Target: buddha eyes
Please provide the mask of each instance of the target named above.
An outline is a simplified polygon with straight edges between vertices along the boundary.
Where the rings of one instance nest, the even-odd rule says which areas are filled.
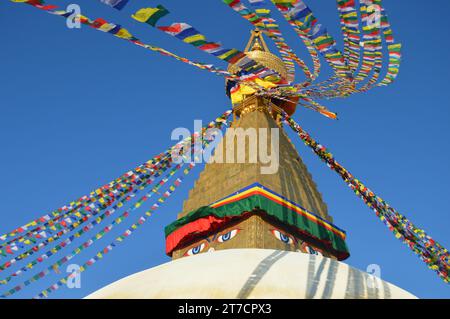
[[[277,229],[272,229],[271,232],[277,239],[285,244],[290,245],[296,243],[297,239],[292,236],[285,233]],[[215,238],[207,238],[205,241],[198,245],[189,249],[189,250],[185,252],[184,256],[191,256],[196,255],[204,251],[206,247],[208,241],[211,245]],[[236,236],[241,229],[237,228],[232,230],[218,236],[215,240],[220,243],[226,242],[230,240]],[[323,256],[321,251],[312,247],[305,243],[303,243],[302,246],[305,251],[310,254]],[[209,249],[213,250],[214,248]]]
[[[220,235],[217,239],[218,242],[222,243],[227,241],[231,239],[236,236],[237,232],[238,234],[239,229],[234,229],[224,234]]]
[[[217,237],[216,241],[220,243],[226,242],[236,236],[236,234],[241,230],[237,228],[230,231]],[[185,255],[183,256],[191,256],[196,255],[202,252],[205,248],[207,244],[205,241],[197,246],[191,248],[183,254]],[[214,239],[212,238],[207,238],[206,241],[211,244]],[[211,249],[214,250],[213,246]]]
[[[198,254],[202,251],[203,251],[206,245],[207,244],[203,243],[199,245],[188,250],[184,255],[187,256],[192,256]]]
[[[272,229],[274,230],[271,230],[272,234],[279,240],[286,244],[292,244],[294,241],[293,237],[290,236],[283,233],[276,229]]]
[[[306,248],[305,246],[306,250],[309,254],[318,255],[322,255],[322,253],[310,246],[306,246]]]

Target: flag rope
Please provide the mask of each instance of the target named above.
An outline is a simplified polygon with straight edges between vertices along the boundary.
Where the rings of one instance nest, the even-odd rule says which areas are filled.
[[[114,226],[121,223],[125,218],[129,217],[131,212],[137,209],[164,185],[166,185],[167,182],[184,164],[179,164],[162,178],[160,182],[143,196],[127,210],[118,217],[111,223],[75,249],[68,255],[67,255],[32,277],[4,293],[0,297],[5,298],[12,295],[49,274],[53,270],[59,267],[68,261],[88,247],[89,247],[109,233]],[[221,128],[229,124],[228,119],[232,111],[228,110],[209,124],[202,128],[201,132],[196,132],[192,135],[179,142],[169,149],[170,151],[166,152],[171,159],[173,155],[177,155],[183,158],[191,154],[185,151],[186,147],[190,145],[189,150],[195,150],[194,144],[199,136],[201,136],[202,145],[207,147],[217,134],[214,130],[210,135],[207,129]],[[4,279],[0,281],[1,284],[6,284],[15,277],[19,276],[29,270],[33,269],[35,265],[47,259],[64,248],[68,247],[73,241],[98,224],[105,218],[110,216],[114,213],[114,209],[102,214],[103,218],[99,217],[80,230],[74,235],[71,236],[56,246],[49,251]],[[166,198],[170,196],[173,191],[169,186],[169,191],[165,192],[157,201],[163,203]],[[156,202],[151,209],[153,210],[160,206]],[[191,164],[188,170],[192,169],[194,165]],[[124,205],[117,205],[118,209]],[[7,268],[15,263],[13,261]],[[175,183],[181,183],[178,179]],[[193,156],[198,156],[195,152]],[[163,174],[164,170],[158,176]]]
[[[99,260],[103,259],[104,255],[112,251],[118,244],[123,242],[127,238],[136,230],[145,223],[152,214],[154,212],[162,205],[159,204],[154,204],[151,209],[147,211],[121,235],[116,238],[109,244],[100,250],[85,262],[80,268],[78,273],[72,273],[64,277],[46,289],[42,291],[32,299],[38,299],[47,298],[49,294],[57,290],[62,286],[66,284],[69,279],[84,271],[88,268],[95,264]],[[172,186],[175,190],[182,182],[183,176],[179,176]],[[189,164],[187,169],[184,170],[184,174],[187,175],[192,169],[196,165],[193,163]],[[159,201],[167,199],[173,192],[173,191],[160,197],[158,200]]]
[[[429,268],[435,271],[447,284],[450,280],[450,255],[447,249],[442,246],[428,235],[425,231],[417,227],[409,220],[398,212],[356,178],[347,170],[337,162],[332,154],[328,151],[326,147],[318,143],[291,118],[287,114],[283,114],[283,122],[290,126],[298,135],[301,139],[329,168],[337,173],[350,188],[354,191],[356,195],[362,199],[367,206],[373,210],[378,218],[394,233],[395,237],[402,240],[423,261],[427,264]]]
[[[99,251],[91,258],[86,261],[79,269],[79,273],[84,272],[89,267],[95,264],[99,260],[103,258],[103,256],[113,250],[116,246],[127,238],[137,229],[145,223],[152,214],[154,212],[167,200],[181,184],[185,176],[188,175],[195,166],[199,154],[193,153],[194,159],[183,172],[184,176],[180,175],[174,183],[169,188],[169,190],[164,193],[150,209],[146,211],[143,215],[122,234],[109,244]],[[68,279],[78,274],[76,273],[72,273],[59,280],[55,283],[35,296],[34,299],[38,299],[47,298],[49,294],[57,290],[62,286],[66,284]],[[215,130],[212,134],[208,135],[204,128],[201,133],[202,137],[202,142],[205,148],[214,140],[217,133]],[[216,119],[216,128],[220,128],[224,125],[228,125],[227,119],[231,113],[231,111],[227,111],[224,115]],[[211,123],[207,128],[212,128]],[[203,154],[204,150],[202,147],[201,154]]]
[[[152,179],[146,184],[136,189],[126,197],[120,200],[118,203],[84,226],[74,234],[37,258],[5,278],[0,280],[0,284],[7,284],[12,279],[29,270],[33,269],[35,265],[46,260],[64,248],[68,247],[73,241],[94,228],[107,218],[111,216],[127,202],[134,198],[139,190],[143,190],[166,171],[168,167],[165,167],[154,174]],[[88,221],[88,217],[80,223],[76,225],[74,224],[60,232],[31,248],[27,251],[12,259],[0,266],[0,271],[3,271],[14,265],[17,262],[33,255],[47,245],[56,241],[65,234],[74,230],[81,226],[84,222]],[[91,215],[90,217],[94,217],[102,211],[100,210]]]

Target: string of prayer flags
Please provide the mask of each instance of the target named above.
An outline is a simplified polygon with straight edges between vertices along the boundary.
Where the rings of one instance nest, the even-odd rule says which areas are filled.
[[[242,70],[240,75],[248,75],[253,74],[264,80],[272,79],[268,82],[281,83],[284,81],[277,72],[266,67],[258,63],[246,56],[244,52],[236,49],[231,49],[223,48],[219,43],[208,41],[205,36],[192,26],[186,23],[173,23],[169,26],[159,26],[158,28],[166,33],[198,48],[203,51],[212,55],[230,64],[235,64]]]
[[[49,214],[43,216],[6,234],[2,235],[0,239],[4,241],[9,238],[14,238],[5,244],[1,244],[0,248],[19,240],[21,242],[25,240],[28,237],[40,234],[45,229],[50,228],[54,230],[65,227],[73,222],[71,218],[82,218],[86,211],[99,206],[104,208],[114,201],[117,196],[120,196],[128,191],[131,184],[130,180],[141,182],[134,173],[129,172],[125,176],[129,179],[121,178],[92,192],[89,196],[84,196],[78,200],[67,205]]]
[[[43,276],[39,276],[40,279],[45,276],[56,266],[60,267],[63,264],[71,259],[82,251],[102,238],[117,225],[123,222],[126,218],[130,216],[130,213],[137,209],[164,185],[166,183],[159,183],[149,191],[136,202],[132,207],[128,209],[107,226],[82,244],[73,250],[70,254],[48,267],[47,270],[42,272]],[[34,268],[35,265],[49,258],[58,252],[67,247],[75,240],[99,224],[107,217],[111,216],[116,211],[113,208],[94,220],[59,244],[54,247],[50,250],[18,270],[9,276],[0,281],[0,283],[5,284],[15,277],[16,277]],[[173,175],[172,172],[176,172],[183,165],[179,164],[171,170],[171,172],[167,175],[169,178]],[[31,279],[24,282],[24,286],[27,286],[36,280]],[[3,266],[3,267],[7,268],[12,265],[10,262],[7,267]],[[5,297],[9,295],[4,295]]]
[[[87,248],[91,246],[112,230],[114,226],[122,223],[125,218],[129,217],[131,212],[140,208],[144,202],[150,199],[162,187],[180,170],[183,164],[179,164],[171,169],[169,173],[162,175],[168,167],[162,166],[163,169],[154,174],[150,184],[159,176],[162,176],[161,180],[128,209],[107,226],[75,249],[71,253],[60,259],[37,274],[6,292],[0,296],[4,298],[10,296],[51,273],[51,272],[70,260]],[[136,190],[114,206],[114,207],[96,218],[69,237],[48,251],[0,281],[1,284],[6,284],[16,277],[34,268],[37,264],[45,261],[55,254],[67,247],[75,240],[100,223],[107,217],[111,216],[115,211],[123,207],[123,203],[135,197],[137,190]],[[186,143],[190,144],[192,150],[194,145],[196,137],[202,136],[201,141],[206,148],[218,133],[216,132],[211,135],[207,135],[207,128],[221,128],[228,125],[228,119],[232,111],[228,109],[225,113],[209,123],[199,132],[194,133],[191,137],[186,138],[173,146],[167,151],[160,154],[166,154],[153,158],[163,159],[166,155],[170,157],[174,154],[174,150],[178,150],[183,147]],[[170,196],[181,183],[182,178],[177,178],[173,183],[149,210],[155,210],[170,197]],[[150,211],[147,211],[144,216],[140,217],[137,223],[132,225],[123,235],[118,237],[117,242],[121,242],[124,238],[129,236],[138,226],[143,224],[145,215],[150,216]],[[10,267],[23,258],[17,258],[2,266],[1,271]],[[191,163],[185,173],[191,170],[196,164]],[[146,163],[153,168],[156,166],[150,164],[153,160]],[[141,188],[145,189],[148,185],[140,184]],[[35,250],[30,250],[30,255],[32,255],[31,251],[35,252]],[[106,247],[112,247],[115,245],[109,245]]]
[[[245,80],[246,75],[241,76],[233,75],[226,71],[209,64],[192,61],[186,58],[182,57],[162,48],[144,43],[134,36],[126,29],[117,24],[110,23],[103,19],[99,18],[92,20],[82,15],[78,15],[77,18],[82,24],[87,25],[97,30],[115,35],[117,37],[127,40],[133,44],[175,59],[182,62],[224,77],[235,80],[237,82]],[[278,79],[274,74],[274,72],[266,68],[264,70],[260,70],[258,74],[259,76],[268,78],[273,81]],[[73,13],[62,10],[49,10],[48,13],[62,17],[66,17]],[[264,89],[255,83],[248,82],[248,85],[259,90]],[[229,58],[229,52],[224,53],[224,57]],[[206,48],[204,52],[208,52],[208,48]]]
[[[119,236],[112,242],[97,252],[94,256],[90,258],[80,267],[79,271],[80,273],[86,271],[90,267],[97,263],[99,260],[103,259],[104,255],[112,251],[119,244],[125,241],[125,239],[129,237],[139,228],[144,224],[156,209],[161,206],[154,204],[151,209],[147,211],[133,224],[121,235]],[[71,276],[73,276],[73,272],[59,280],[57,282],[41,292],[32,299],[40,299],[47,298],[49,294],[59,289],[60,287],[65,285]],[[183,179],[183,176],[181,176],[170,186],[175,190],[181,183]],[[192,169],[196,165],[193,163],[189,164],[187,169],[182,172],[187,175]],[[167,192],[167,197],[166,197],[161,196],[158,200],[159,202],[163,203],[166,198],[171,195],[175,191]],[[16,291],[15,289],[12,289],[4,296],[8,296]],[[22,286],[18,286],[18,287],[22,288]]]
[[[93,245],[97,241],[101,239],[117,225],[123,222],[127,218],[129,217],[131,212],[139,208],[143,202],[147,201],[151,197],[152,197],[163,184],[157,184],[143,196],[130,208],[123,213],[107,226],[73,250],[67,255],[45,269],[37,274],[39,275],[32,277],[1,295],[3,298],[8,297],[21,290],[25,287],[47,276],[56,267],[60,267],[64,264],[72,259],[77,255],[87,248]],[[55,253],[72,243],[78,236],[73,235],[68,238],[62,243],[58,245],[49,252],[51,254],[45,254],[40,257],[43,260],[48,258]],[[17,276],[31,269],[39,262],[39,258],[13,274]],[[179,170],[183,165],[179,164],[171,170]],[[14,276],[9,276],[4,281],[8,282]],[[85,232],[85,227],[78,232]],[[91,223],[96,224],[97,220]]]
[[[360,7],[362,30],[362,39],[359,30],[359,23],[355,6],[355,1],[338,0],[338,10],[340,13],[341,24],[344,35],[344,47],[347,63],[355,74],[355,71],[361,61],[361,66],[358,74],[353,75],[354,79],[353,88],[351,91],[347,91],[347,96],[350,93],[365,92],[376,86],[383,86],[392,83],[398,73],[401,55],[393,52],[392,49],[400,51],[401,45],[395,42],[386,13],[381,0],[360,0]],[[383,49],[381,35],[381,31],[387,46],[389,57],[386,76],[381,80],[379,80],[383,65]],[[371,78],[361,88],[355,88],[355,84],[364,80],[372,72]],[[339,85],[337,90],[327,93],[327,97],[334,97],[339,96],[339,90],[344,91]],[[360,51],[362,51],[362,59],[360,60],[361,56]]]
[[[381,27],[385,40],[388,45],[387,49],[388,49],[389,60],[388,63],[387,73],[384,79],[379,82],[378,86],[385,86],[391,84],[395,80],[398,75],[400,66],[401,58],[401,44],[396,42],[393,33],[392,29],[387,16],[386,10],[383,7],[381,10]]]
[[[5,284],[11,280],[11,279],[28,270],[33,268],[37,263],[43,261],[51,256],[55,253],[71,244],[73,239],[78,238],[99,224],[106,218],[111,216],[127,202],[134,198],[136,196],[137,192],[144,189],[151,184],[152,184],[155,179],[160,176],[169,168],[166,166],[156,173],[148,183],[139,187],[139,189],[135,189],[131,194],[122,199],[110,209],[109,209],[89,223],[85,225],[77,232],[61,243],[55,246],[50,250],[28,264],[3,280],[0,280],[0,284]],[[82,221],[80,223],[74,224],[42,242],[23,253],[0,266],[0,272],[10,267],[15,263],[28,257],[34,254],[50,243],[54,242],[63,235],[76,229],[88,220],[88,218],[97,216],[101,212],[100,210],[93,213],[91,216],[87,217]]]
[[[344,45],[349,48],[348,50],[350,58],[349,63],[354,66],[358,65],[360,56],[358,50],[363,50],[360,71],[354,75],[355,83],[362,82],[371,72],[372,75],[368,82],[358,89],[354,90],[356,92],[365,92],[375,86],[383,86],[392,83],[398,73],[401,55],[399,53],[401,45],[396,43],[384,8],[381,0],[360,0],[360,8],[362,28],[362,39],[359,35],[358,30],[358,23],[354,1],[342,2],[338,1],[338,9],[341,15],[341,19],[345,24],[346,35],[344,35]],[[381,35],[383,35],[386,43],[389,57],[386,76],[381,80],[379,80],[383,65],[383,48]],[[357,69],[353,67],[353,72]]]
[[[263,0],[252,2],[250,3],[257,8],[254,13],[238,0],[223,0],[224,3],[228,5],[234,10],[254,25],[266,31],[270,38],[274,41],[282,56],[283,60],[295,61],[304,72],[308,80],[293,86],[299,89],[299,95],[301,90],[305,87],[311,84],[312,81],[318,77],[321,67],[320,59],[314,46],[310,40],[301,32],[297,32],[305,45],[313,61],[314,70],[312,74],[302,60],[298,58],[295,54],[284,41],[284,40],[281,36],[281,31],[275,21],[270,14],[270,10],[263,6],[264,2]],[[275,90],[270,90],[271,92],[275,92]],[[283,55],[284,52],[287,55]]]
[[[95,264],[99,260],[103,259],[103,256],[111,251],[119,244],[129,237],[141,226],[145,223],[152,214],[155,211],[172,195],[176,188],[180,186],[184,178],[181,174],[168,189],[149,210],[139,217],[138,221],[129,227],[123,234],[119,236],[112,242],[84,263],[80,268],[80,272],[84,272],[88,268]],[[207,128],[220,128],[224,125],[228,125],[228,118],[232,112],[230,109],[210,123],[199,132],[194,133],[194,135],[201,135],[206,138],[202,140],[206,149],[210,142],[215,139],[211,136],[204,136]],[[57,290],[64,285],[73,274],[73,273],[61,279],[34,297],[36,299],[47,298],[49,294]],[[5,297],[13,294],[27,286],[26,284],[21,284],[10,290],[3,295]],[[196,157],[194,161],[189,164],[187,168],[183,170],[183,174],[186,175],[195,167]],[[41,278],[47,274],[53,266],[51,266],[38,275],[37,278]],[[62,260],[66,261],[72,259],[65,256]],[[168,178],[164,179],[164,183],[168,182]],[[170,174],[169,179],[172,174]],[[161,186],[162,184],[157,185]]]
[[[338,77],[332,75],[331,79],[336,83],[329,83],[325,87],[320,83],[316,85],[316,97],[327,97],[325,98],[348,96],[350,92],[356,92],[350,84],[351,79],[350,72],[344,57],[340,51],[336,49],[336,44],[333,38],[328,34],[323,26],[317,23],[317,19],[313,15],[311,11],[303,2],[295,0],[279,1],[272,0],[282,14],[297,34],[303,41],[307,48],[309,53],[313,59],[315,68],[314,73],[316,78],[320,69],[320,62],[316,50],[319,51],[333,69]],[[336,91],[332,91],[330,87],[343,82],[343,86],[338,88]],[[293,85],[302,91],[303,84]],[[297,19],[304,17],[303,23]],[[349,87],[353,89],[349,91],[344,90]]]
[[[327,117],[331,119],[337,119],[337,114],[328,110],[325,106],[321,105],[317,102],[307,97],[301,97],[301,101],[302,100],[308,103],[306,106]]]
[[[10,0],[13,2],[20,3],[24,3],[45,11],[51,10],[56,8],[58,6],[50,5],[45,5],[43,0]]]
[[[91,203],[88,206],[84,207],[85,211],[81,215],[80,211],[76,211],[75,215],[81,219],[72,221],[65,218],[62,224],[55,223],[56,219],[44,218],[47,222],[22,236],[18,237],[13,240],[19,240],[19,244],[9,241],[3,250],[0,249],[0,255],[7,257],[6,253],[13,254],[23,247],[20,243],[23,243],[28,245],[37,243],[33,238],[26,238],[25,235],[29,236],[36,234],[36,239],[46,239],[45,242],[35,246],[26,253],[21,254],[19,257],[9,262],[10,264],[14,262],[22,259],[46,245],[47,243],[52,242],[61,236],[77,227],[91,217],[96,215],[101,209],[104,209],[110,205],[103,205],[97,206]],[[143,166],[148,166],[152,172],[145,178],[141,175],[137,176],[137,174],[130,171],[123,175],[130,178],[138,185],[142,185],[147,182],[148,178],[155,173],[156,169],[160,169],[159,165],[166,165],[170,164],[170,160],[167,159],[171,154],[171,150],[163,154],[161,154],[137,168],[136,171],[144,171]],[[52,230],[58,231],[55,235],[51,236],[51,231],[45,231],[47,225]],[[101,189],[98,189],[90,194],[102,194]],[[127,189],[128,193],[134,188],[128,184]],[[57,218],[66,217],[66,215],[61,215]],[[159,162],[155,164],[155,159],[159,159]],[[67,211],[66,205],[62,211]],[[0,266],[0,270],[6,268]],[[129,196],[124,199],[129,200]],[[99,199],[102,200],[103,196]],[[103,188],[108,188],[104,186]],[[123,194],[118,194],[122,196]]]
[[[194,27],[184,22],[159,27],[159,20],[168,15],[169,11],[160,5],[154,8],[141,8],[132,17],[137,21],[151,25],[176,38],[241,69],[238,74],[232,74],[213,65],[192,61],[161,48],[144,43],[132,34],[128,29],[100,18],[92,20],[81,14],[75,18],[82,24],[124,40],[135,45],[224,77],[229,80],[227,90],[231,94],[232,104],[238,104],[246,94],[254,94],[287,101],[296,96],[300,104],[334,120],[337,116],[313,99],[318,98],[328,98],[345,97],[355,93],[364,92],[374,87],[391,84],[398,76],[401,59],[401,44],[396,42],[381,0],[358,0],[336,0],[344,44],[342,51],[338,49],[337,43],[303,0],[271,0],[305,45],[313,61],[314,71],[310,70],[288,45],[278,24],[264,0],[248,0],[255,10],[248,9],[240,0],[222,0],[231,8],[256,27],[264,31],[275,43],[288,73],[287,79],[283,79],[277,72],[253,60],[240,50],[224,48],[219,42],[210,41]],[[204,135],[206,127],[164,152],[113,181],[74,201],[54,211],[0,236],[0,257],[15,256],[0,266],[0,271],[13,267],[20,261],[34,254],[51,243],[55,243],[54,247],[1,281],[5,285],[13,278],[20,275],[67,247],[77,238],[99,224],[159,178],[157,185],[138,200],[126,211],[84,244],[45,270],[5,293],[3,297],[11,295],[48,274],[110,232],[115,225],[119,224],[162,187],[168,187],[143,216],[120,236],[83,265],[82,271],[94,264],[143,224],[153,211],[160,207],[181,183],[182,177],[177,178],[169,187],[168,182],[181,168],[180,164],[173,168],[172,152],[186,156],[185,146],[192,146],[196,138]],[[319,144],[293,120],[284,113],[284,120],[317,155],[333,170],[337,172],[346,183],[375,213],[383,223],[445,281],[449,283],[449,252],[406,218],[391,207],[339,164],[325,147]],[[45,4],[43,0],[10,0],[16,3],[23,3],[64,18],[71,16],[72,12],[57,10],[57,6]],[[333,74],[322,82],[315,82],[321,70],[319,52],[333,69]],[[129,0],[100,0],[105,4],[121,11]],[[304,71],[307,80],[299,83],[292,83],[296,64]],[[219,128],[226,125],[230,110],[207,126]],[[45,297],[68,281],[67,276],[41,293],[38,297]],[[385,50],[388,54],[386,75],[381,79]],[[74,231],[69,238],[56,243],[64,235]],[[182,173],[187,174],[195,164],[191,164]],[[207,145],[211,139],[206,139],[202,142]],[[33,247],[22,252],[29,245]]]
[[[22,243],[27,237],[36,233],[36,238],[44,237],[42,232],[47,226],[54,230],[64,227],[71,223],[69,214],[73,213],[75,217],[82,218],[91,209],[93,209],[97,206],[93,206],[96,201],[100,202],[99,206],[105,208],[113,202],[117,196],[121,196],[131,190],[132,185],[139,185],[144,182],[150,175],[143,174],[148,170],[147,166],[151,168],[155,159],[141,165],[134,170],[126,173],[122,176],[114,181],[94,191],[88,196],[84,196],[78,200],[60,208],[50,214],[45,215],[29,223],[18,228],[11,232],[1,236],[1,240],[5,241],[8,238],[15,238],[0,246],[1,248],[18,240]],[[24,235],[16,237],[19,233]],[[80,211],[81,208],[87,212]],[[41,225],[33,229],[36,225]],[[160,158],[158,156],[154,158]]]
[[[86,261],[80,268],[80,272],[84,272],[88,268],[95,264],[98,261],[102,259],[105,254],[113,250],[116,246],[127,238],[136,230],[145,223],[155,210],[156,210],[162,205],[156,203],[140,217],[137,222],[132,225],[121,235],[103,249],[101,250],[91,258]],[[202,128],[201,135],[205,137],[204,142],[205,148],[215,139],[211,136],[204,136],[206,129],[215,127],[220,128],[228,123],[227,119],[232,112],[230,109],[207,125],[206,128]],[[69,274],[34,297],[35,299],[47,298],[49,294],[57,290],[67,282],[67,280],[74,274]],[[162,196],[156,201],[162,204],[166,201],[166,199],[172,195],[176,188],[180,186],[184,178],[181,174]],[[20,291],[24,286],[20,285],[7,292],[4,296],[9,296],[17,291]],[[195,166],[195,158],[194,162],[190,163],[187,168],[183,170],[184,175],[187,175]],[[193,134],[198,135],[199,131]],[[42,276],[46,275],[45,270]],[[163,180],[167,182],[168,178]]]
[[[157,26],[158,29],[184,42],[192,45],[203,51],[231,64],[235,64],[241,71],[238,75],[240,80],[245,81],[252,88],[259,90],[264,88],[264,85],[260,86],[260,82],[253,81],[253,75],[265,82],[276,83],[286,83],[286,79],[284,79],[275,71],[251,59],[242,51],[235,49],[228,49],[221,46],[218,42],[208,41],[205,36],[192,26],[183,22],[176,22],[166,26]],[[150,10],[151,8],[145,8]]]
[[[349,77],[349,71],[345,63],[343,55],[336,47],[336,42],[323,25],[319,23],[317,19],[313,14],[309,7],[301,0],[271,0],[276,6],[285,18],[294,28],[299,33],[308,37],[338,75],[345,77]]]
[[[358,13],[356,9],[356,5],[355,0],[337,0],[337,6],[340,18],[341,27],[344,43],[344,57],[348,66],[353,73],[355,72],[359,65],[360,53],[360,34],[358,17]]]
[[[101,31],[111,33],[120,38],[128,40],[136,45],[158,52],[164,55],[170,56],[179,60],[209,71],[213,73],[231,78],[237,78],[234,76],[229,74],[227,71],[221,70],[210,65],[200,64],[175,55],[161,48],[153,47],[142,43],[127,30],[119,26],[108,23],[102,19],[97,19],[93,21],[83,16],[79,16],[81,23],[86,24]],[[275,75],[266,68],[262,70],[253,68],[245,70],[247,73],[243,72],[243,75],[239,76],[236,81],[237,82],[245,80],[253,92],[264,91],[264,88],[272,88],[272,85],[260,85],[256,83],[248,80],[248,76],[252,74],[251,71],[258,75],[258,77],[271,79],[271,82],[276,81],[275,84],[281,79]],[[233,50],[229,50],[221,57],[223,58],[231,60],[237,52]],[[204,48],[207,53],[209,49],[213,51],[218,48],[215,43],[208,43]],[[67,12],[61,11],[49,11],[49,13],[57,14],[63,16],[67,14]],[[248,59],[242,59],[242,65],[248,67],[252,67],[252,65],[248,63]]]
[[[223,0],[227,5],[269,36],[273,40],[279,51],[288,74],[285,80],[273,70],[252,60],[239,50],[225,48],[218,42],[208,41],[205,36],[189,24],[183,22],[157,27],[165,32],[229,63],[235,64],[242,70],[237,75],[209,64],[195,62],[158,47],[143,43],[125,28],[100,18],[92,20],[80,14],[77,19],[83,24],[128,41],[136,45],[194,66],[230,80],[227,85],[227,93],[232,99],[233,104],[239,103],[245,95],[254,94],[288,100],[293,97],[297,101],[300,97],[332,99],[366,91],[376,86],[383,86],[392,83],[398,75],[401,56],[401,45],[395,41],[386,13],[381,0],[359,0],[359,12],[355,0],[336,0],[344,43],[344,47],[342,53],[337,47],[336,42],[323,25],[318,20],[309,7],[301,0],[271,0],[304,43],[313,61],[314,70],[311,72],[302,59],[298,57],[285,41],[279,25],[266,4],[267,0],[251,0],[250,4],[254,10],[248,8],[239,0]],[[142,8],[132,16],[136,20],[156,27],[160,19],[169,14],[168,10],[160,5],[154,8]],[[25,3],[44,10],[51,14],[67,17],[73,13],[62,10],[53,10],[57,6],[47,5],[41,0],[10,0]],[[319,52],[335,72],[328,79],[314,84],[321,70]],[[388,59],[386,75],[381,80],[380,76],[383,66],[383,36],[387,45]],[[293,83],[295,68],[295,63],[302,69],[306,77],[305,81]],[[325,110],[310,102],[300,99],[305,107],[319,110]],[[105,1],[108,4],[114,6],[124,1]]]
[[[63,214],[56,217],[21,235],[10,240],[6,243],[0,246],[0,255],[2,251],[2,248],[6,247],[15,246],[22,244],[28,245],[34,243],[38,240],[51,237],[52,233],[57,231],[59,232],[52,237],[54,239],[58,234],[66,232],[65,228],[68,228],[83,222],[97,212],[110,206],[115,200],[119,200],[121,197],[125,196],[137,186],[147,182],[150,175],[147,175],[146,177],[140,180],[137,184],[125,183],[118,184],[113,191],[112,189],[111,197],[99,197],[98,204],[91,201],[79,209],[72,209]]]
[[[328,151],[326,147],[318,143],[291,118],[287,114],[283,114],[283,121],[293,129],[303,141],[321,160],[325,162],[330,169],[336,172],[355,193],[359,197],[363,200],[366,205],[373,210],[378,218],[392,231],[396,238],[401,240],[428,265],[429,268],[435,271],[446,283],[450,282],[450,252],[433,239],[423,230],[417,227],[403,215],[399,213],[360,181],[336,161],[333,155]]]
[[[347,78],[331,78],[335,80],[325,86],[321,83],[312,85],[315,87],[310,91],[306,91],[298,85],[294,85],[303,94],[312,93],[311,97],[327,98],[344,97],[360,92],[365,92],[375,86],[382,86],[392,83],[398,73],[400,61],[400,44],[395,43],[385,11],[380,0],[360,0],[360,9],[362,28],[362,38],[359,29],[359,24],[355,1],[351,0],[345,1],[337,0],[344,40],[344,61],[349,70]],[[310,26],[318,23],[308,8],[296,0],[278,1],[277,6],[281,12],[288,12],[297,5],[299,12],[309,19]],[[379,80],[383,64],[382,43],[380,31],[380,23],[383,35],[388,46],[389,57],[387,74],[383,80]],[[300,36],[306,33],[297,27],[302,24],[295,21],[290,16],[284,16]],[[357,89],[356,85],[368,77],[372,73],[371,78],[361,87]],[[358,71],[360,61],[361,65]]]
[[[369,10],[374,4],[376,0],[360,0],[360,6],[363,35],[362,40],[363,50],[363,54],[361,66],[359,72],[355,77],[355,81],[360,82],[363,80],[373,71],[372,79],[369,80],[368,85],[375,83],[381,70],[382,64],[381,46],[382,42],[380,35],[380,27],[379,23],[373,23]]]
[[[157,167],[153,164],[156,157],[155,158],[139,166],[135,169],[126,173],[117,179],[97,189],[89,194],[89,196],[83,196],[78,200],[66,205],[51,213],[43,216],[6,234],[1,236],[1,240],[5,241],[6,239],[13,238],[6,243],[0,246],[0,253],[2,248],[17,241],[27,244],[26,239],[30,240],[30,237],[34,237],[39,240],[42,236],[42,232],[49,228],[55,231],[67,227],[79,218],[83,218],[93,209],[99,208],[104,209],[112,204],[117,198],[126,194],[132,190],[134,185],[139,185],[146,181],[151,175],[145,174],[149,170],[146,166]],[[167,165],[167,162],[161,162],[161,164]]]
[[[83,24],[103,32],[112,34],[122,39],[127,40],[135,45],[160,54],[166,56],[170,57],[182,62],[196,67],[203,70],[206,70],[217,75],[223,76],[228,78],[239,79],[238,77],[232,75],[225,70],[216,67],[212,65],[193,61],[184,57],[182,57],[160,47],[144,43],[135,37],[131,35],[127,29],[123,28],[119,25],[107,22],[107,21],[101,18],[91,20],[85,16],[79,14],[76,18]],[[50,10],[46,11],[51,14],[63,17],[67,17],[73,13],[63,10]],[[56,6],[51,7],[55,8]],[[14,0],[10,0],[14,2]]]
[[[219,47],[220,49],[212,52],[215,56],[217,56],[222,59],[229,61],[236,56],[238,52],[234,51],[230,52],[232,50],[221,49],[218,44],[214,43],[208,43],[204,35],[200,34],[200,32],[190,25],[186,23],[173,23],[169,26],[161,26],[157,28],[166,33],[194,46],[199,47],[202,51],[202,45],[208,44],[208,50]],[[225,58],[221,58],[222,54]]]

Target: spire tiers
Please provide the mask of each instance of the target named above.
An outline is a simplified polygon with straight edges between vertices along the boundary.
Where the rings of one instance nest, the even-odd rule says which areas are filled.
[[[268,165],[259,161],[255,163],[248,163],[250,149],[249,143],[245,143],[246,163],[210,163],[205,165],[205,169],[200,175],[183,206],[183,212],[178,216],[181,217],[202,206],[208,205],[242,188],[254,183],[259,183],[299,204],[308,210],[328,220],[333,221],[327,212],[327,208],[311,176],[291,141],[277,121],[276,107],[265,98],[253,96],[246,99],[235,113],[237,117],[230,127],[234,128],[251,129],[269,129],[279,128],[279,167],[277,172],[273,174],[261,174],[261,168]],[[224,137],[215,150],[221,149],[221,154],[226,154],[227,148],[234,147],[235,160],[237,157],[238,143],[236,139],[234,145],[226,145],[227,135],[231,133],[227,131]],[[268,144],[272,143],[270,134],[267,134]]]

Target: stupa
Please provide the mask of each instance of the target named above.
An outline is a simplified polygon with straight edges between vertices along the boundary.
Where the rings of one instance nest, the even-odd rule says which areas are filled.
[[[294,114],[296,101],[280,100],[259,96],[254,88],[237,85],[231,81],[227,81],[226,89],[233,102],[233,123],[217,147],[212,161],[206,165],[184,203],[183,208],[176,221],[166,227],[166,254],[172,257],[172,261],[127,277],[109,285],[92,294],[86,298],[415,298],[412,294],[365,272],[351,267],[341,261],[349,257],[345,231],[336,226],[318,189],[296,149],[284,131],[280,118],[281,110],[289,114]],[[247,56],[259,63],[274,70],[287,80],[288,73],[281,59],[270,52],[259,30],[254,30],[245,51]],[[251,129],[257,132],[266,131],[264,135],[256,134],[258,146],[265,144],[270,152],[270,163],[246,141],[252,140]],[[234,65],[229,65],[229,71],[236,74],[241,70]]]

